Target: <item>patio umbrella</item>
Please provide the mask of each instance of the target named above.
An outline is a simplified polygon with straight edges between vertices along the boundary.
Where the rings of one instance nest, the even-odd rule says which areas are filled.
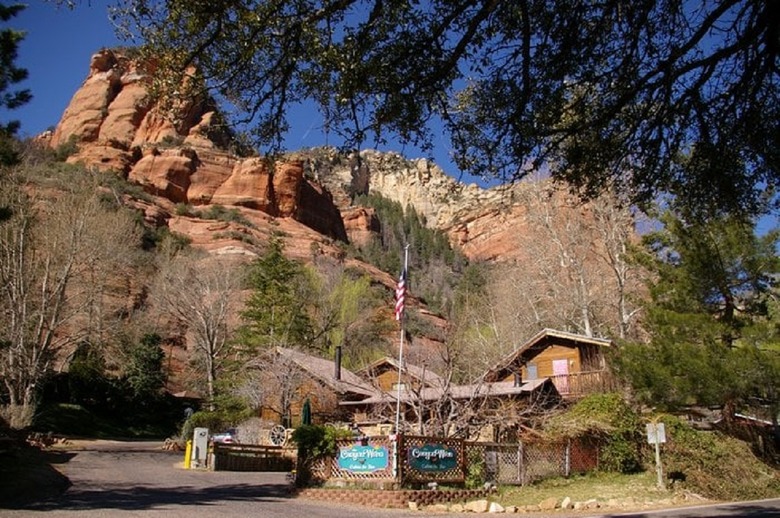
[[[302,408],[301,419],[302,425],[311,425],[311,404],[309,398],[307,398],[304,403]]]

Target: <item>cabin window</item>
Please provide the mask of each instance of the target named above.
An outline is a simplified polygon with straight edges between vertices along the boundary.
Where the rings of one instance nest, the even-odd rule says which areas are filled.
[[[534,380],[538,378],[538,374],[537,365],[534,363],[530,363],[526,365],[527,373],[527,378],[530,380]]]

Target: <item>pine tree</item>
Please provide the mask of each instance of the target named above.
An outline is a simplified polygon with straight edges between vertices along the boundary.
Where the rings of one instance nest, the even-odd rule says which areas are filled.
[[[743,406],[757,396],[775,398],[770,404],[777,406],[780,380],[777,357],[780,343],[779,322],[770,302],[776,298],[775,280],[780,267],[776,249],[780,235],[774,231],[758,237],[752,222],[732,217],[687,221],[668,212],[661,219],[665,228],[647,236],[645,241],[649,254],[645,257],[655,272],[655,279],[650,286],[650,300],[646,307],[648,327],[652,337],[650,344],[629,344],[621,349],[617,367],[630,381],[640,399],[652,406],[674,408],[689,404]],[[767,370],[777,374],[773,379],[763,375]]]
[[[252,292],[241,315],[245,323],[239,331],[241,343],[250,347],[263,349],[278,346],[288,347],[292,346],[307,347],[312,346],[313,325],[306,310],[311,287],[306,270],[301,264],[285,257],[283,242],[279,236],[272,236],[269,242],[267,251],[251,264],[248,277]]]
[[[13,85],[25,80],[28,75],[28,70],[15,66],[19,44],[24,37],[24,33],[11,29],[2,29],[0,33],[0,108],[12,110],[21,106],[30,101],[32,97],[28,89],[9,92],[8,89]],[[16,148],[15,136],[20,126],[19,121],[11,121],[0,125],[0,166],[12,165],[18,162],[18,154]],[[26,7],[23,5],[14,5],[8,6],[0,5],[0,21],[7,22]]]
[[[131,349],[129,361],[125,374],[126,379],[133,393],[133,397],[136,401],[153,400],[158,397],[165,383],[165,374],[163,366],[165,355],[161,347],[162,339],[159,334],[154,333],[143,336],[139,344]]]

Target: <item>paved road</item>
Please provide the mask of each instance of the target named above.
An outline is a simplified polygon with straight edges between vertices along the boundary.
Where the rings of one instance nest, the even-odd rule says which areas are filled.
[[[314,518],[344,518],[345,506],[290,498],[284,473],[252,473],[218,472],[182,469],[183,454],[166,452],[160,449],[161,443],[133,443],[97,441],[78,445],[80,449],[70,451],[71,457],[57,467],[73,484],[61,497],[31,505],[23,509],[0,509],[0,517],[40,517],[44,512],[46,518],[150,516],[154,515],[177,518],[261,516],[265,518],[299,517]],[[354,506],[353,512],[367,518],[390,518],[410,516],[410,511],[389,510],[366,512]]]
[[[630,513],[611,514],[587,517],[591,518],[702,518],[719,517],[724,518],[728,517],[735,518],[780,518],[780,499],[771,499],[758,501],[711,505]]]
[[[364,518],[392,518],[421,517],[427,514],[402,510],[379,510],[289,498],[284,473],[240,473],[185,470],[181,468],[182,454],[161,451],[159,443],[125,443],[101,441],[89,444],[81,450],[71,452],[72,457],[58,468],[71,480],[72,485],[61,497],[16,510],[0,509],[0,518],[39,517],[44,513],[46,518],[101,517],[163,516],[173,518],[228,517],[261,516],[265,518],[299,517],[312,518],[343,518],[348,515]],[[780,499],[768,501],[650,512],[601,515],[612,517],[657,518],[722,516],[759,518],[780,517]],[[561,518],[566,514],[557,511],[553,516]],[[438,513],[432,516],[464,516]]]

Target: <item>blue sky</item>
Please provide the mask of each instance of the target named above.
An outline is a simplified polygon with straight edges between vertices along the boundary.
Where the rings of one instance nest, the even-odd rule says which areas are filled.
[[[3,119],[13,118],[22,122],[21,136],[33,136],[57,124],[71,98],[88,74],[91,55],[103,47],[118,45],[108,18],[106,3],[94,0],[90,4],[84,3],[72,10],[39,0],[29,3],[27,8],[4,25],[27,33],[21,44],[16,65],[28,69],[29,79],[18,86],[30,89],[34,99],[26,105],[7,114],[2,114]]]
[[[0,121],[17,120],[21,122],[20,136],[25,137],[36,135],[57,124],[69,102],[88,74],[91,56],[101,48],[127,44],[117,39],[108,15],[108,0],[77,0],[75,9],[60,7],[51,2],[34,0],[17,16],[4,25],[27,33],[21,44],[16,65],[28,69],[29,79],[18,86],[30,89],[33,95],[31,102],[10,113],[0,110]],[[327,142],[319,129],[321,118],[315,109],[302,108],[290,112],[291,129],[286,144],[290,150],[323,145]],[[450,175],[458,178],[460,173],[452,165],[446,140],[439,136],[433,159]],[[398,151],[411,160],[425,155],[416,149],[390,145],[386,150]],[[760,231],[777,224],[777,218],[772,217],[761,220]],[[486,183],[478,178],[463,174],[460,181],[473,182],[485,187]]]
[[[70,100],[87,76],[89,69],[90,57],[101,48],[128,44],[116,37],[108,15],[109,2],[100,0],[78,1],[75,8],[58,7],[54,3],[39,0],[29,2],[27,8],[4,25],[27,33],[20,45],[17,66],[28,69],[29,79],[18,86],[32,90],[33,99],[30,103],[10,113],[0,111],[0,121],[17,120],[21,122],[20,137],[35,136],[57,124]],[[319,129],[322,120],[316,109],[299,108],[290,111],[291,130],[288,134],[286,144],[289,150],[325,145],[326,141]],[[432,157],[449,175],[457,177],[459,173],[451,163],[446,142],[441,136]],[[410,159],[426,156],[418,150],[390,144],[385,150],[398,151]],[[487,185],[476,177],[464,176],[462,181]]]

